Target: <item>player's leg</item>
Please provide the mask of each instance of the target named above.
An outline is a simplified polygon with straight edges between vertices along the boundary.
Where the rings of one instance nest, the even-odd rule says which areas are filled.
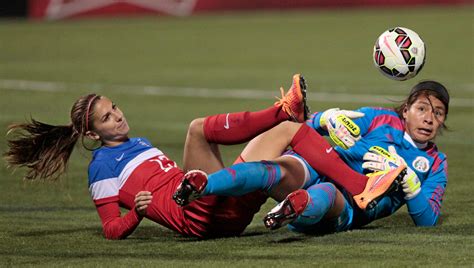
[[[204,118],[200,118],[192,121],[189,126],[184,146],[183,159],[183,170],[188,171],[186,170],[200,169],[208,173],[216,172],[224,167],[220,152],[217,144],[208,142],[204,133]]]
[[[399,169],[393,170],[385,174],[374,173],[368,176],[358,173],[350,168],[340,157],[326,140],[313,129],[304,124],[289,122],[284,122],[279,125],[262,134],[250,142],[243,152],[241,157],[247,161],[256,161],[260,159],[270,159],[276,155],[280,154],[289,145],[301,156],[320,174],[330,178],[337,184],[347,190],[354,198],[359,207],[363,209],[375,205],[376,200],[392,188],[394,181],[399,180],[403,170]]]
[[[178,204],[183,206],[196,199],[203,196],[213,195],[228,196],[241,196],[259,190],[265,191],[272,197],[277,200],[281,200],[293,191],[302,187],[308,179],[309,172],[305,170],[305,166],[295,158],[284,156],[272,161],[248,162],[236,164],[213,173],[208,176],[203,172],[198,170],[194,170],[187,173],[184,178],[173,197]]]
[[[302,189],[293,192],[286,197],[285,200],[272,209],[264,218],[264,223],[266,227],[273,230],[281,227],[289,223],[298,230],[308,230],[324,218],[328,219],[338,217],[344,209],[344,204],[345,200],[341,192],[331,183],[321,183],[313,185],[306,190]]]
[[[306,85],[302,76],[298,74],[293,76],[292,86],[284,96],[282,91],[282,98],[269,108],[255,112],[240,112],[214,115],[206,118],[204,124],[204,130],[206,137],[209,142],[226,145],[227,144],[240,144],[248,141],[263,132],[273,127],[279,123],[288,120],[292,120],[298,122],[304,122],[308,117],[308,113],[309,109],[306,105]]]
[[[222,161],[216,144],[239,144],[248,141],[261,133],[286,120],[296,120],[302,122],[307,119],[309,110],[306,104],[306,85],[302,76],[298,74],[293,76],[292,86],[284,97],[282,88],[282,98],[272,106],[264,110],[255,112],[239,112],[235,113],[219,114],[193,120],[189,127],[185,144],[183,162],[184,170],[196,169],[200,169],[210,173],[218,170],[223,167]]]
[[[249,143],[242,152],[242,158],[248,161],[257,161],[263,159],[272,159],[282,154],[290,144],[293,148],[293,150],[303,157],[317,172],[330,178],[342,186],[354,195],[359,194],[363,191],[367,182],[367,177],[351,169],[339,156],[325,139],[307,125],[293,122],[282,122],[277,126],[258,136]]]

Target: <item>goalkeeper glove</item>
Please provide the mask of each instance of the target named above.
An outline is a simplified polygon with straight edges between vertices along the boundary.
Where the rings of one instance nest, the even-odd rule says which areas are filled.
[[[345,110],[341,110],[338,108],[334,108],[324,111],[320,119],[320,126],[324,129],[328,131],[330,137],[336,144],[344,149],[348,149],[354,145],[356,141],[360,140],[360,130],[358,126],[351,119],[359,118],[364,116],[364,113],[353,111]]]
[[[407,172],[403,179],[401,183],[402,189],[405,194],[405,199],[408,200],[413,198],[418,195],[421,190],[421,183],[418,177],[414,171],[408,166],[402,157],[398,155],[394,146],[389,146],[389,152],[378,146],[372,146],[367,153],[363,155],[364,162],[362,165],[363,168],[373,171],[387,171],[391,169],[396,168],[402,165],[407,166]]]

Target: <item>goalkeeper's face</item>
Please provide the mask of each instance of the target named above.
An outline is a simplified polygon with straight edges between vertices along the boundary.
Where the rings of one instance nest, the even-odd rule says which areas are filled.
[[[431,95],[420,95],[415,102],[403,110],[403,116],[405,120],[405,129],[414,141],[423,144],[434,139],[445,120],[446,116],[446,110],[444,104],[437,98]]]

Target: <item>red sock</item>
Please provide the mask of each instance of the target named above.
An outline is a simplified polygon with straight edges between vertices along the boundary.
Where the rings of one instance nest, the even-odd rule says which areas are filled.
[[[293,138],[290,144],[295,152],[302,156],[317,172],[332,179],[335,183],[344,188],[354,196],[361,193],[365,188],[367,181],[367,177],[351,169],[339,156],[327,141],[315,131],[304,123]]]
[[[271,108],[256,112],[241,112],[215,115],[207,117],[204,122],[204,133],[207,141],[225,145],[238,144],[249,141],[256,136],[275,126],[281,122],[288,120],[289,116],[278,107],[272,106]]]

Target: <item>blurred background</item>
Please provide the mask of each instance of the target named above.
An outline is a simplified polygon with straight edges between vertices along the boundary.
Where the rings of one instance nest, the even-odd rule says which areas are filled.
[[[56,182],[27,182],[22,180],[24,169],[12,170],[0,164],[0,265],[58,265],[102,266],[105,260],[126,266],[151,265],[222,264],[232,261],[251,265],[314,265],[315,259],[321,264],[354,264],[381,263],[393,266],[432,265],[473,266],[474,222],[469,212],[474,208],[474,173],[470,156],[474,150],[473,130],[474,100],[474,12],[472,0],[211,0],[13,0],[0,2],[0,130],[5,133],[8,125],[33,118],[52,124],[68,124],[71,105],[79,96],[92,92],[108,96],[118,104],[128,117],[132,136],[144,136],[180,164],[187,125],[194,118],[217,113],[261,109],[273,104],[281,86],[289,88],[293,73],[302,73],[307,79],[309,102],[314,112],[334,107],[352,109],[364,106],[395,106],[419,80],[433,79],[445,84],[452,95],[447,124],[450,129],[437,139],[440,150],[448,155],[450,177],[442,209],[443,217],[439,228],[415,230],[404,207],[392,217],[378,221],[361,230],[322,237],[302,237],[284,230],[270,233],[263,229],[261,218],[275,204],[270,200],[255,218],[243,238],[184,243],[171,232],[145,220],[127,242],[110,243],[102,238],[100,222],[88,192],[87,169],[90,153],[78,146],[71,159],[67,175]],[[372,53],[376,38],[384,31],[395,26],[409,27],[420,35],[427,47],[427,58],[423,70],[413,79],[401,82],[387,79],[373,66]],[[226,164],[230,164],[242,149],[242,145],[222,149]],[[0,152],[6,152],[6,135],[0,134]],[[334,252],[345,252],[334,259]]]

